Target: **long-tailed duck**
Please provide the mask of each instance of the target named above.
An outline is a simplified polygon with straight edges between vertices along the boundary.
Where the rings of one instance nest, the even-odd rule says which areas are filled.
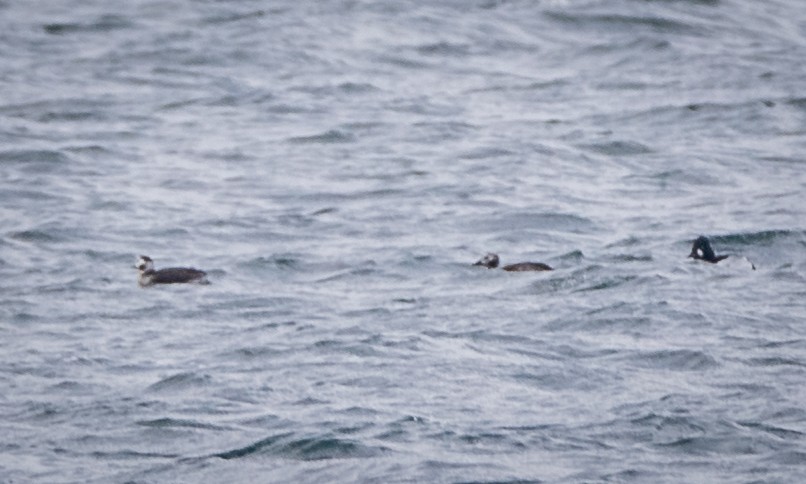
[[[153,261],[149,256],[141,255],[136,267],[139,271],[139,285],[145,287],[157,284],[165,284],[186,283],[209,284],[205,272],[194,268],[183,268],[177,267],[155,270]]]
[[[691,252],[688,257],[693,258],[697,260],[701,260],[715,264],[728,258],[730,256],[725,254],[717,256],[711,246],[710,241],[706,236],[699,236],[693,243]],[[753,271],[756,269],[755,265],[745,258],[741,258],[748,262]]]
[[[519,263],[511,264],[503,266],[502,269],[506,271],[516,272],[525,271],[551,271],[553,268],[544,263],[534,262],[521,262]],[[493,269],[491,268],[497,268],[499,264],[499,255],[492,253],[488,253],[481,259],[472,265],[488,267],[487,268]]]

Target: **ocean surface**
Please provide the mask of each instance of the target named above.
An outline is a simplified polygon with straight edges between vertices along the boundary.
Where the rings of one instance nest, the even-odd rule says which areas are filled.
[[[0,436],[0,483],[500,482],[803,483],[806,470],[806,23],[803,0],[500,0],[382,1],[0,0]],[[211,284],[139,288],[134,264],[142,253],[161,267],[188,266],[207,270]],[[510,273],[471,265],[487,252],[498,252],[503,264],[538,260],[556,268],[553,272]],[[718,266],[686,258],[697,235],[709,235],[717,253],[734,254]]]

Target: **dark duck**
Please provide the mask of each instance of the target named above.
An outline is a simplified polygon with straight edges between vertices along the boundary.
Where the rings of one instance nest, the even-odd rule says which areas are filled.
[[[153,261],[150,257],[142,255],[135,267],[139,270],[139,285],[143,287],[151,286],[157,284],[171,284],[186,283],[209,284],[205,272],[194,268],[173,267],[155,270]]]
[[[512,272],[533,271],[551,271],[553,268],[544,263],[536,262],[521,262],[503,266],[502,270]],[[493,253],[489,253],[472,265],[477,266],[483,266],[491,269],[499,267],[499,255]]]
[[[708,238],[704,236],[699,236],[693,243],[691,251],[688,257],[697,260],[701,260],[715,264],[723,260],[727,259],[730,255],[716,255]],[[748,261],[752,269],[755,270],[755,265]]]

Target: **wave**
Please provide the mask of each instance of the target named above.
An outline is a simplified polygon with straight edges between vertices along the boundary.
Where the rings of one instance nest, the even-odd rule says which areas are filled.
[[[354,137],[350,134],[337,130],[331,130],[318,134],[306,136],[290,137],[286,141],[293,144],[321,144],[342,143],[346,143],[354,141]]]
[[[54,243],[63,242],[65,238],[55,234],[51,231],[33,229],[31,230],[26,230],[13,232],[9,234],[10,238],[17,241],[31,243]]]
[[[182,372],[163,379],[147,387],[148,391],[158,392],[180,390],[192,387],[206,386],[211,382],[211,378],[207,375],[201,375],[191,372]]]
[[[496,233],[515,231],[527,229],[538,229],[544,231],[555,231],[575,233],[590,233],[597,227],[596,223],[592,220],[583,216],[567,213],[539,212],[515,212],[510,211],[503,213],[496,213],[488,219],[478,221],[475,225],[479,227],[484,227]]]
[[[163,418],[159,418],[157,419],[137,421],[136,424],[141,426],[155,428],[189,428],[215,430],[224,430],[227,428],[219,426],[187,419]]]
[[[704,352],[696,350],[681,349],[679,350],[663,350],[644,352],[639,352],[629,357],[640,366],[652,368],[679,371],[696,371],[717,368],[719,364],[716,359]]]
[[[357,458],[369,458],[381,455],[389,451],[386,447],[368,446],[355,441],[326,436],[299,438],[294,438],[294,432],[288,432],[268,437],[242,447],[214,454],[212,456],[228,460],[249,457],[255,455],[268,455],[306,461]]]
[[[611,142],[596,143],[577,145],[581,148],[600,154],[612,156],[626,156],[648,154],[654,151],[649,147],[637,142],[616,140]]]
[[[576,27],[602,29],[610,31],[614,29],[623,30],[630,29],[634,30],[641,29],[648,29],[656,32],[693,34],[700,35],[702,30],[694,25],[680,21],[656,16],[637,16],[633,15],[602,13],[604,14],[575,13],[555,11],[551,11],[544,14],[549,18],[555,21],[572,25]]]
[[[56,164],[67,163],[70,161],[70,157],[58,151],[48,150],[10,150],[0,152],[0,163],[19,163],[24,164],[33,163]]]
[[[51,23],[43,25],[43,28],[46,33],[53,35],[63,35],[76,33],[93,32],[106,32],[134,27],[134,23],[125,17],[118,15],[103,15],[94,21],[89,23],[75,23],[71,22],[61,23]]]
[[[779,241],[788,241],[794,239],[801,240],[806,238],[806,231],[802,230],[767,230],[763,231],[710,236],[713,242],[723,243],[727,245],[737,246],[764,245],[770,245]]]

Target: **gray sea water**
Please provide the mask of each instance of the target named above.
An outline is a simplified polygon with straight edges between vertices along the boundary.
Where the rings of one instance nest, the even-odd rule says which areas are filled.
[[[806,473],[806,21],[802,0],[499,0],[381,1],[0,0],[0,436],[0,483],[399,482],[802,482]],[[191,266],[207,270],[212,285],[139,288],[134,265],[139,254],[151,255],[158,267]],[[487,252],[499,252],[503,263],[540,260],[557,268],[551,273],[509,273],[470,265]],[[717,265],[686,259],[694,237],[708,234],[718,252],[734,256]]]

